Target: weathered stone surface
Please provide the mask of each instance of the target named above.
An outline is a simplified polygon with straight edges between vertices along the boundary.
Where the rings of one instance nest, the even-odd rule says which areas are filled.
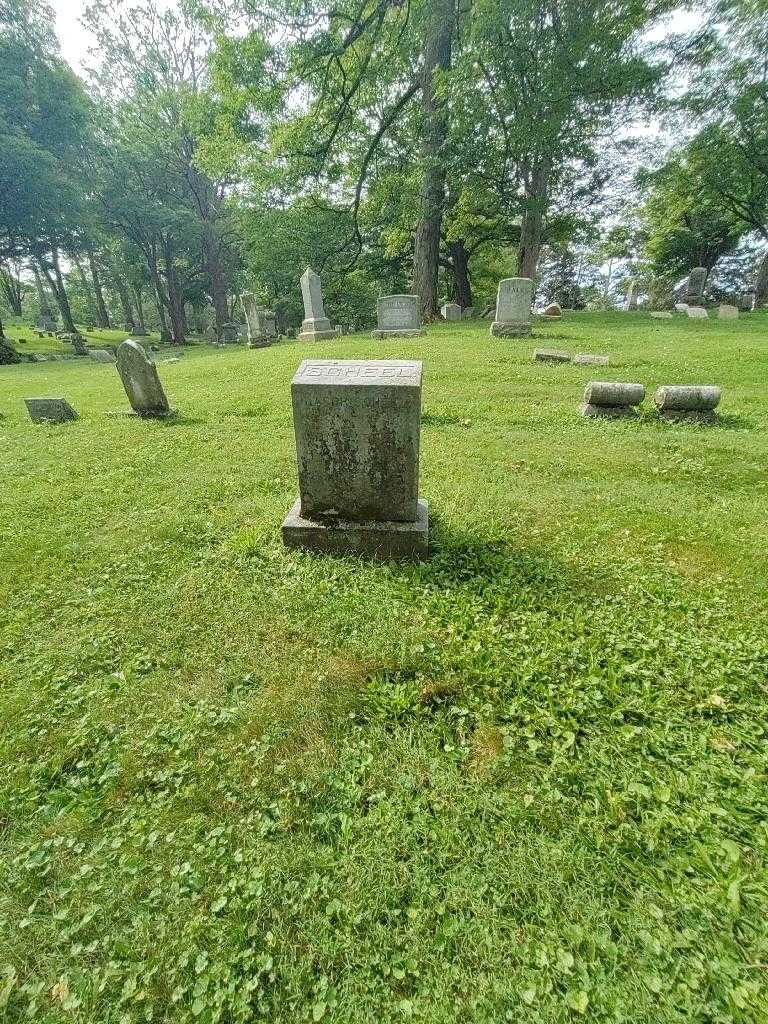
[[[562,350],[546,349],[535,349],[533,356],[534,361],[561,363],[569,363],[573,360],[570,353]]]
[[[30,417],[33,423],[60,423],[79,419],[78,415],[69,403],[62,397],[41,397],[24,399]]]
[[[117,348],[117,369],[132,409],[138,416],[156,418],[168,416],[172,412],[160,381],[156,365],[148,357],[144,349],[138,342],[128,339]]]
[[[283,534],[286,544],[298,544],[319,550],[347,551],[389,556],[422,553],[426,544],[426,505],[418,502],[418,489],[422,363],[413,361],[305,360],[292,381],[292,394],[300,499],[284,523]]]
[[[574,358],[574,363],[582,365],[609,365],[610,359],[609,355],[604,355],[584,353],[577,353]]]
[[[101,363],[114,363],[116,360],[114,354],[108,350],[90,349],[89,351],[89,355],[92,360]]]
[[[239,329],[237,324],[233,323],[228,323],[221,326],[220,341],[225,344],[232,343],[236,343],[239,339]]]
[[[673,314],[669,311],[654,311],[650,313],[650,317],[656,319],[673,319]]]
[[[462,311],[460,306],[455,303],[446,303],[441,308],[442,315],[446,321],[458,321],[462,319]]]
[[[286,547],[297,547],[330,554],[353,554],[383,559],[412,558],[425,558],[428,553],[428,506],[426,501],[420,499],[417,504],[417,518],[412,522],[383,522],[375,521],[363,522],[332,520],[322,522],[306,519],[301,514],[301,503],[299,498],[283,523],[282,532]]]
[[[591,418],[607,418],[611,419],[631,417],[637,416],[637,408],[630,406],[600,406],[587,403],[582,403],[579,408],[582,415]]]
[[[249,348],[261,348],[271,346],[271,338],[269,337],[262,307],[257,304],[255,296],[250,292],[243,292],[241,296],[241,305],[246,318],[247,336],[247,344]]]
[[[752,312],[755,296],[754,292],[744,292],[739,298],[739,310],[742,312]]]
[[[641,384],[636,383],[592,381],[587,384],[584,393],[584,401],[586,405],[600,407],[632,407],[640,404],[645,397],[645,387]]]
[[[700,411],[712,411],[719,405],[721,398],[721,389],[716,386],[694,386],[683,385],[679,386],[660,386],[654,394],[654,403],[661,412]]]
[[[554,320],[562,319],[562,309],[558,303],[550,303],[543,312],[543,317],[547,319]]]
[[[419,336],[424,333],[421,327],[420,300],[419,296],[413,295],[392,295],[377,298],[377,329],[373,332],[373,337],[380,338],[395,336]]]
[[[686,287],[685,300],[689,305],[697,306],[701,304],[708,273],[707,269],[703,267],[697,267],[690,272]]]
[[[688,305],[686,309],[687,317],[693,319],[708,319],[708,313],[706,308],[698,306],[692,306]]]
[[[332,328],[329,318],[325,315],[321,286],[321,279],[311,268],[307,268],[300,281],[305,314],[298,337],[305,340],[317,340],[339,336],[338,332]]]
[[[632,281],[629,285],[624,305],[625,311],[636,311],[638,307],[638,288],[636,282]]]
[[[718,318],[721,319],[734,320],[738,319],[739,311],[737,306],[726,304],[721,304],[718,309]]]
[[[674,304],[674,311],[685,313],[688,309],[688,304],[684,302],[678,302]]]
[[[491,327],[491,335],[498,337],[513,337],[528,336],[531,332],[533,289],[533,281],[528,278],[511,278],[500,281],[498,286],[495,319]]]

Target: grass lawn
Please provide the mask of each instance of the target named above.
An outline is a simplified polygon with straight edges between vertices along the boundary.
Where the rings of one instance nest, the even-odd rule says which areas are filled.
[[[30,326],[29,321],[13,318],[3,321],[4,334],[22,356],[32,353],[55,353],[70,356],[73,352],[71,343],[61,340],[54,336],[38,337],[39,331],[36,327]],[[130,335],[123,329],[104,330],[100,329],[88,330],[83,325],[77,324],[78,328],[89,346],[94,348],[102,345],[117,346]],[[149,336],[140,339],[143,343],[160,345],[159,333],[153,333]],[[198,341],[197,337],[193,337],[192,341]]]
[[[575,314],[538,327],[535,340],[490,339],[486,322],[443,325],[418,338],[375,342],[364,336],[259,350],[197,348],[159,370],[179,419],[165,424],[104,415],[127,404],[114,367],[85,361],[0,367],[0,916],[0,1020],[119,1022],[483,1022],[760,1022],[768,1019],[768,601],[768,315],[754,314],[733,323],[651,320],[644,314]],[[289,385],[299,361],[306,356],[425,359],[421,487],[433,514],[432,558],[423,564],[378,564],[284,551],[278,530],[297,493]],[[576,411],[585,383],[592,378],[661,383],[719,383],[725,390],[718,427],[662,424],[647,410],[638,422],[583,420]],[[31,425],[22,397],[65,395],[83,418],[59,427]],[[532,364],[535,344],[612,354],[612,367]]]

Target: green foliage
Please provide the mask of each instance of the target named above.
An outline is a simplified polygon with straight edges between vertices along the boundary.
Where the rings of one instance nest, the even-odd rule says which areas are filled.
[[[663,424],[647,411],[637,423],[586,423],[576,412],[591,367],[533,365],[528,343],[493,341],[477,322],[430,328],[426,338],[375,343],[365,336],[252,351],[196,349],[159,371],[180,418],[166,425],[104,415],[126,403],[115,369],[94,364],[8,367],[3,370],[0,477],[0,739],[3,884],[0,888],[0,1006],[7,1021],[287,1021],[569,1024],[578,1020],[763,1024],[768,997],[765,907],[768,896],[765,689],[768,674],[765,537],[765,315],[709,323],[581,313],[537,328],[536,344],[611,353],[615,379],[722,383],[724,396],[720,427]],[[426,358],[421,487],[433,514],[432,557],[422,565],[379,564],[287,552],[278,531],[296,488],[289,382],[301,358]],[[40,391],[65,394],[83,418],[62,427],[33,426],[21,398]]]

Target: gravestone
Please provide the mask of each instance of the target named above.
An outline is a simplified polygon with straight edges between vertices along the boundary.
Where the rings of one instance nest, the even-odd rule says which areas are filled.
[[[691,419],[701,422],[714,422],[717,415],[715,411],[721,400],[721,388],[714,386],[660,386],[654,394],[654,402],[662,418],[669,420]]]
[[[225,344],[236,343],[239,339],[239,330],[237,324],[230,322],[223,325],[220,330],[220,341]]]
[[[477,311],[473,305],[462,310],[462,319],[470,319],[477,315]]]
[[[636,311],[638,307],[638,290],[636,282],[632,281],[629,285],[624,305],[625,311]]]
[[[317,340],[336,337],[337,333],[331,326],[330,320],[325,315],[321,286],[321,279],[309,266],[305,271],[300,280],[305,316],[298,337],[304,340]]]
[[[654,311],[650,313],[650,317],[656,319],[673,319],[673,314],[669,311]]]
[[[741,294],[738,305],[741,312],[748,312],[752,311],[755,297],[754,292],[746,292]]]
[[[685,311],[688,317],[692,319],[708,319],[708,313],[705,307],[689,305]]]
[[[573,360],[570,353],[562,350],[546,349],[535,349],[533,356],[534,361],[540,362],[569,363]]]
[[[582,365],[609,365],[610,357],[606,355],[583,353],[577,353],[574,358],[574,363]]]
[[[557,303],[550,303],[543,312],[544,319],[551,320],[558,320],[562,319],[563,312],[561,306]]]
[[[591,417],[621,418],[635,415],[637,406],[645,399],[645,389],[642,384],[618,382],[604,382],[594,381],[587,384],[584,394],[584,402],[579,409],[584,416]]]
[[[134,414],[144,418],[164,418],[173,414],[162,386],[155,363],[150,360],[143,347],[136,341],[128,339],[117,348],[117,369]]]
[[[420,299],[418,295],[391,295],[377,298],[377,329],[372,332],[372,337],[377,338],[422,336],[424,332],[421,326]]]
[[[687,312],[688,304],[684,302],[678,302],[674,304],[674,309],[675,311],[684,313]]]
[[[462,311],[460,306],[455,303],[446,303],[441,308],[441,313],[445,320],[450,322],[462,320]]]
[[[700,306],[703,299],[704,289],[708,273],[707,269],[703,267],[697,267],[692,270],[689,275],[686,287],[685,296],[685,300],[689,305]]]
[[[263,323],[268,338],[273,341],[278,337],[277,326],[277,318],[275,312],[270,310],[262,310]]]
[[[426,554],[428,534],[428,504],[418,498],[422,362],[415,361],[381,360],[304,360],[292,381],[292,398],[300,496],[283,524],[284,544],[318,551],[362,554],[383,557],[420,556]]]
[[[257,348],[268,347],[271,343],[262,309],[257,303],[254,295],[250,292],[246,292],[241,295],[241,303],[247,323],[247,344],[249,348]]]
[[[517,337],[529,335],[531,331],[531,308],[533,296],[533,281],[528,278],[510,278],[500,281],[498,286],[495,318],[490,330],[491,336],[504,337]]]
[[[733,320],[738,319],[739,311],[737,306],[726,304],[721,304],[718,309],[718,319]]]
[[[62,397],[44,397],[24,399],[29,415],[33,423],[60,423],[79,419],[78,415],[69,403]]]
[[[113,353],[106,350],[90,349],[89,352],[89,356],[93,361],[101,363],[113,363],[116,361]]]

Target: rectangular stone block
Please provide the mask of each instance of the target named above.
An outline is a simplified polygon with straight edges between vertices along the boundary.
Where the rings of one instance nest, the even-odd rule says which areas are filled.
[[[582,365],[609,365],[610,359],[609,355],[603,355],[584,353],[577,353],[574,358],[574,363]]]
[[[377,301],[377,330],[373,332],[373,337],[400,336],[417,336],[422,334],[419,296],[413,295],[393,295],[380,297]]]
[[[61,397],[41,397],[24,399],[32,423],[60,423],[79,419],[78,415],[65,398]]]
[[[688,305],[685,311],[688,317],[694,319],[708,319],[708,313],[705,307],[695,306]]]
[[[292,397],[302,518],[318,521],[338,520],[362,523],[372,521],[413,522],[417,519],[422,365],[419,361],[304,360],[292,381]]]
[[[462,319],[462,311],[460,306],[455,303],[446,303],[441,308],[442,315],[446,321],[458,321]]]
[[[573,360],[571,354],[565,351],[549,349],[536,349],[534,352],[534,361],[538,361],[558,363],[569,363]]]
[[[736,320],[739,316],[739,310],[737,306],[726,304],[720,304],[718,311],[718,319]]]
[[[383,559],[410,558],[425,558],[428,552],[428,507],[426,501],[418,500],[415,520],[411,522],[384,522],[372,521],[364,522],[333,520],[321,522],[304,518],[301,513],[301,500],[298,499],[283,524],[282,531],[285,546],[332,554],[352,554]]]

